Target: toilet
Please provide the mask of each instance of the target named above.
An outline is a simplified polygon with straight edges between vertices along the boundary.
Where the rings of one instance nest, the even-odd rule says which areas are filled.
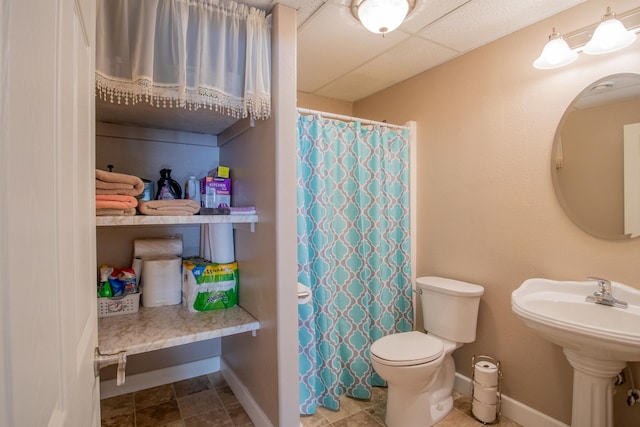
[[[427,427],[433,425],[442,419],[451,411],[453,404],[452,394],[455,376],[455,367],[452,352],[464,344],[475,341],[479,302],[484,290],[482,286],[446,278],[436,277],[421,277],[416,280],[417,290],[421,297],[424,328],[426,332],[413,331],[393,334],[378,339],[371,345],[370,356],[373,368],[388,385],[386,416],[385,422],[388,427]]]

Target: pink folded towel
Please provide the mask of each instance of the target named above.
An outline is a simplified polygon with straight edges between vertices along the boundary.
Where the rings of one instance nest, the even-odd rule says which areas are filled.
[[[199,212],[200,208],[200,204],[194,200],[182,199],[178,199],[174,200],[163,200],[141,201],[138,206],[138,210],[142,215],[161,216],[186,216],[193,215]]]
[[[135,197],[131,196],[119,195],[96,195],[96,209],[129,209],[134,208],[138,205],[138,201]]]
[[[124,209],[115,209],[103,208],[101,209],[96,209],[96,216],[132,216],[136,215],[136,208]]]
[[[144,190],[144,183],[141,178],[136,176],[112,172],[96,169],[96,195],[117,195],[136,196],[141,194]]]

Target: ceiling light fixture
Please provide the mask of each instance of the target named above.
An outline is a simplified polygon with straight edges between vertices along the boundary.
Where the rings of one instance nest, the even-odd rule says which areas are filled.
[[[612,12],[610,7],[607,7],[606,13],[599,22],[567,34],[563,37],[554,28],[540,56],[534,61],[533,66],[538,69],[551,69],[570,64],[578,58],[579,51],[592,55],[602,54],[617,51],[632,44],[637,38],[636,33],[640,31],[640,7],[627,11],[616,18],[616,14]]]
[[[583,47],[583,52],[591,55],[608,53],[616,51],[626,47],[635,41],[637,37],[635,33],[628,31],[620,21],[615,18],[615,13],[612,12],[610,7],[607,7],[606,13],[602,18],[601,22],[596,29],[590,41]]]
[[[362,23],[365,28],[374,33],[385,35],[399,27],[405,19],[415,8],[416,0],[352,0],[351,9],[353,15]]]
[[[545,45],[541,54],[532,65],[538,69],[551,69],[560,67],[568,64],[574,61],[578,58],[578,53],[573,50],[571,50],[567,43],[557,31],[553,27],[553,33],[549,36],[549,40],[546,45]]]

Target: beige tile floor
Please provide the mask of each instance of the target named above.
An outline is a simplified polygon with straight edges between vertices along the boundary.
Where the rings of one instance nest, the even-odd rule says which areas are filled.
[[[101,427],[250,427],[254,425],[219,372],[197,377],[128,394],[101,400]]]
[[[102,427],[253,427],[254,425],[238,401],[220,373],[214,373],[115,397],[101,400]],[[306,427],[384,427],[386,396],[386,388],[375,387],[371,400],[361,400],[342,397],[340,410],[336,412],[319,407],[315,415],[301,417],[301,426]],[[476,427],[484,425],[475,420],[471,414],[471,403],[469,398],[455,393],[454,408],[448,416],[437,424],[436,427]],[[521,427],[516,423],[503,417],[494,426],[507,427]]]
[[[385,427],[386,388],[374,387],[372,400],[366,401],[342,396],[340,411],[336,412],[323,408],[319,408],[314,416],[301,417],[301,423],[303,427]],[[473,418],[471,411],[471,402],[470,398],[454,392],[454,409],[442,420],[434,426],[439,427],[476,427],[486,425]],[[520,425],[502,416],[498,422],[492,426],[509,427],[521,427]]]

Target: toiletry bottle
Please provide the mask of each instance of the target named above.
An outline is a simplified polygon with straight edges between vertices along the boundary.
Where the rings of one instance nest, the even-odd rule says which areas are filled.
[[[195,176],[190,176],[186,184],[185,199],[195,200],[200,205],[200,185],[199,180],[197,180]]]
[[[100,267],[100,279],[98,289],[98,297],[112,297],[113,295],[111,287],[109,281],[108,282],[109,277],[114,269],[110,267],[105,265]]]
[[[176,181],[171,178],[171,169],[163,169],[160,171],[161,177],[158,181],[158,188],[156,196],[156,200],[169,200],[178,199],[182,198],[182,190],[180,185]]]

